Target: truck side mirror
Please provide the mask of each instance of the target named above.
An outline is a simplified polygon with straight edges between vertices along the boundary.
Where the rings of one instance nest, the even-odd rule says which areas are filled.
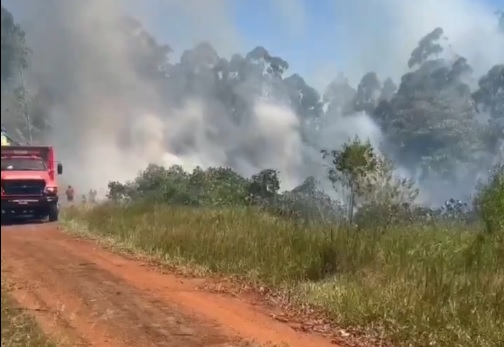
[[[60,175],[63,173],[63,165],[60,163],[58,163],[57,166],[57,174]]]

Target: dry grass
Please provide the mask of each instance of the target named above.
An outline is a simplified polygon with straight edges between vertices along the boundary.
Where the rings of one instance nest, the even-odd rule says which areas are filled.
[[[56,347],[56,345],[47,338],[36,323],[33,317],[28,314],[18,307],[13,299],[9,296],[8,287],[2,279],[1,296],[1,347]]]
[[[170,264],[202,268],[215,273],[241,276],[254,283],[264,284],[273,288],[288,288],[294,300],[321,306],[334,323],[351,330],[358,329],[387,339],[399,346],[478,347],[502,347],[504,338],[504,245],[501,238],[454,226],[419,225],[408,228],[393,228],[384,233],[319,227],[308,228],[245,209],[221,210],[178,208],[166,206],[136,206],[125,208],[104,205],[93,209],[71,209],[65,212],[66,226],[68,230],[108,240],[122,248],[149,254]]]

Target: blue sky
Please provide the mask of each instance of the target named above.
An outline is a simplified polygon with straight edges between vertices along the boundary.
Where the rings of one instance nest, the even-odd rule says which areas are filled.
[[[314,60],[314,53],[316,61],[320,57],[334,57],[343,48],[338,46],[338,32],[335,21],[337,19],[335,1],[341,0],[292,0],[292,4],[297,4],[299,13],[294,14],[295,20],[301,20],[304,27],[294,28],[298,23],[289,23],[289,19],[285,18],[285,13],[291,0],[208,0],[208,4],[213,1],[222,3],[228,12],[226,16],[227,25],[238,39],[241,46],[239,50],[232,49],[233,53],[245,53],[257,46],[261,45],[268,49],[272,54],[280,56],[288,61],[292,67],[292,72],[306,73],[313,68]],[[184,40],[184,30],[188,25],[180,9],[165,5],[160,5],[164,0],[145,0],[141,3],[131,0],[129,7],[138,17],[150,18],[143,23],[160,41],[165,42],[173,46],[176,54],[180,54],[182,50],[188,48],[187,43],[196,37],[200,40],[207,39],[214,44],[219,40],[212,37],[204,38],[205,29],[196,29],[197,33]],[[328,41],[334,44],[328,45]]]
[[[218,11],[227,11],[226,15],[210,14],[218,19],[214,22],[210,22],[210,26],[220,26],[219,21],[226,21],[227,28],[237,37],[241,47],[239,53],[245,53],[257,45],[264,45],[273,55],[278,55],[287,60],[291,67],[290,72],[296,72],[310,80],[324,79],[323,74],[334,74],[342,70],[349,71],[349,66],[361,64],[364,69],[375,68],[369,65],[376,64],[377,59],[361,57],[363,47],[374,46],[367,51],[375,53],[385,45],[391,50],[392,33],[397,36],[398,27],[405,24],[397,21],[397,11],[409,12],[406,6],[396,11],[396,5],[388,6],[384,4],[402,0],[214,0],[207,0],[207,4],[218,3],[222,6]],[[186,34],[190,26],[199,26],[198,18],[203,19],[206,15],[205,11],[211,10],[210,6],[198,13],[190,7],[198,2],[194,0],[185,0],[178,3],[186,3],[185,14],[189,12],[193,22],[189,22],[185,16],[178,14],[173,6],[174,0],[124,0],[129,10],[140,18],[149,31],[162,42],[172,45],[177,54],[207,34],[204,23],[193,36]],[[451,3],[452,8],[461,3],[466,4],[471,3],[484,4],[493,9],[504,9],[504,0],[437,0],[440,2]],[[21,15],[15,0],[4,0],[3,4],[17,16]],[[430,0],[414,0],[417,4],[421,2],[426,3]],[[436,18],[445,18],[446,14],[438,14]],[[400,3],[414,6],[413,1]],[[209,26],[208,35],[215,34]],[[412,17],[413,20],[422,21],[422,19]],[[214,38],[209,36],[211,43]]]
[[[319,74],[329,74],[333,77],[339,71],[352,69],[354,64],[364,64],[363,70],[371,68],[378,59],[369,64],[369,59],[363,63],[353,61],[360,53],[361,46],[373,45],[371,52],[381,49],[382,45],[393,46],[386,41],[392,39],[392,33],[396,35],[401,22],[397,20],[393,4],[400,0],[355,0],[351,2],[347,0],[221,0],[226,3],[232,27],[242,46],[240,53],[245,53],[257,45],[261,45],[268,49],[272,54],[281,56],[290,63],[290,73],[297,72],[314,84],[319,84],[317,80],[323,79],[320,85],[329,81]],[[436,7],[438,13],[432,16],[439,20],[455,15],[456,11],[450,14],[439,12],[444,11],[448,12],[459,4],[466,6],[463,11],[470,16],[470,9],[468,5],[480,4],[492,9],[504,9],[504,0],[437,0],[441,2],[445,1],[451,5]],[[170,31],[174,31],[174,23],[166,24],[167,12],[149,17],[152,21],[146,26],[162,41],[172,43],[177,53],[186,48],[176,44]],[[362,23],[370,23],[377,26],[376,42],[372,42],[376,31],[372,28],[355,28]],[[435,21],[432,25],[417,34],[415,41],[441,23]],[[295,23],[290,22],[286,15],[288,4],[292,4],[294,9],[291,14]],[[401,0],[408,4],[401,9],[409,13],[408,0]],[[150,3],[158,3],[163,0],[143,0]],[[354,35],[360,35],[360,42],[356,43]],[[415,18],[408,14],[413,17],[414,21],[423,22],[422,18]],[[457,26],[464,26],[463,18]],[[430,0],[414,0],[426,3]],[[182,30],[175,30],[179,36]],[[415,11],[415,5],[413,4],[411,11]],[[382,4],[389,3],[388,7]],[[359,71],[356,76],[363,72]]]
[[[305,21],[302,30],[295,32],[285,23],[280,20],[278,11],[270,0],[252,0],[250,1],[242,1],[235,9],[235,23],[242,37],[252,46],[262,45],[271,50],[273,54],[280,55],[290,63],[294,71],[302,73],[312,70],[314,62],[326,59],[337,59],[342,48],[338,43],[338,34],[336,27],[337,15],[333,0],[327,0],[305,1],[303,8],[308,12],[304,16]],[[251,13],[258,14],[251,17]]]
[[[310,69],[310,62],[323,60],[327,58],[337,60],[344,46],[340,40],[343,34],[338,26],[342,19],[335,4],[338,0],[300,0],[307,11],[306,18],[307,22],[304,26],[304,31],[299,35],[292,35],[285,26],[279,28],[278,14],[272,0],[247,0],[241,2],[236,7],[235,23],[242,36],[254,45],[259,44],[273,48],[277,54],[284,56],[296,67],[302,70]],[[504,9],[504,0],[474,0],[488,3],[491,7]],[[326,33],[325,37],[320,37],[320,33]],[[250,16],[251,12],[257,15]],[[314,36],[320,38],[314,40]]]

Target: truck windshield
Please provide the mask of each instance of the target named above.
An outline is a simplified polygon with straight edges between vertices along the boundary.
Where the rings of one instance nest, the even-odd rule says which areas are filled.
[[[1,171],[46,171],[47,169],[45,163],[42,159],[38,158],[1,158]]]

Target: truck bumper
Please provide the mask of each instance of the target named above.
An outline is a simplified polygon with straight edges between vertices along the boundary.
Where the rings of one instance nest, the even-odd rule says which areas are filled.
[[[2,197],[1,202],[2,218],[10,218],[30,216],[39,217],[43,217],[48,216],[52,208],[59,208],[58,196],[19,197]]]

